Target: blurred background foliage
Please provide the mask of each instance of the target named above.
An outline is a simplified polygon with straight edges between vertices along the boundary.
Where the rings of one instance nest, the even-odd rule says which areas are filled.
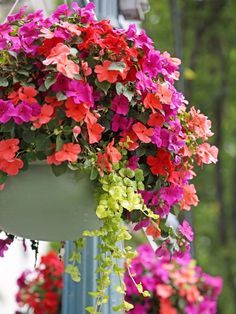
[[[224,279],[224,288],[220,300],[218,314],[236,314],[236,203],[235,199],[236,193],[236,90],[235,86],[236,76],[236,38],[235,34],[236,24],[235,14],[236,10],[236,0],[150,0],[151,11],[146,15],[143,25],[150,37],[154,40],[156,47],[162,51],[166,50],[177,56],[182,58],[182,71],[184,79],[179,85],[192,105],[197,107],[213,121],[213,128],[214,136],[211,143],[218,146],[220,150],[219,163],[215,166],[211,165],[198,171],[198,176],[195,180],[200,200],[198,207],[192,210],[192,219],[195,232],[194,254],[198,261],[205,271],[215,275],[221,275]]]

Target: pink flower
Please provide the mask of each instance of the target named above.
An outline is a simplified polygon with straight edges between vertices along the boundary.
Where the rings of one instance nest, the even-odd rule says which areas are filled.
[[[210,146],[210,144],[208,143],[203,143],[197,147],[197,154],[196,152],[197,158],[197,163],[200,167],[203,163],[207,164],[216,163],[217,161],[218,152],[218,148],[215,146]]]
[[[186,185],[182,186],[183,190],[183,197],[180,203],[180,208],[188,211],[190,210],[192,205],[197,207],[199,200],[196,194],[196,190],[194,185],[192,184],[189,185]]]
[[[164,284],[158,284],[156,287],[156,292],[157,296],[164,298],[168,298],[172,296],[170,295],[173,295],[174,291],[172,287],[168,285]]]
[[[211,121],[207,119],[208,118],[204,115],[200,113],[200,110],[197,110],[193,107],[192,107],[189,113],[191,117],[191,118],[188,124],[189,128],[189,129],[193,131],[197,138],[202,138],[205,140],[206,140],[214,134],[211,130]]]
[[[184,220],[182,224],[183,225],[179,225],[178,229],[182,235],[184,235],[188,241],[192,242],[194,238],[194,234],[192,230],[192,229],[187,220]]]

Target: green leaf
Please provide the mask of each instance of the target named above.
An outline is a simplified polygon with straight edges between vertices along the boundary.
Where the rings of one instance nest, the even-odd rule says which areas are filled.
[[[6,79],[8,78],[1,77],[0,80],[0,86],[3,87],[7,87],[9,84],[8,80]]]
[[[91,171],[90,178],[91,181],[95,180],[97,178],[99,173],[98,173],[97,169],[93,167]]]
[[[57,100],[62,101],[67,99],[67,97],[64,93],[60,92],[59,92],[56,94]]]
[[[64,143],[61,137],[61,135],[58,135],[56,138],[56,151],[60,151],[61,150]]]
[[[108,70],[115,70],[121,72],[122,74],[125,68],[126,68],[126,64],[123,62],[112,62],[108,68]]]
[[[65,269],[65,272],[69,274],[70,275],[72,280],[76,282],[80,282],[81,278],[81,276],[79,270],[77,266],[74,266],[70,264],[68,264]]]
[[[48,76],[45,81],[44,84],[47,90],[48,89],[56,82],[56,77],[54,76]]]
[[[57,177],[63,174],[67,171],[68,168],[66,163],[62,163],[62,164],[57,166],[55,165],[51,165],[52,170],[55,176]]]
[[[107,81],[99,82],[96,78],[95,82],[96,86],[106,94],[107,94],[108,91],[111,86],[111,84]]]
[[[26,131],[24,131],[22,135],[23,140],[27,143],[31,143],[35,141],[35,132],[32,132],[28,130]]]
[[[36,138],[35,139],[36,150],[40,151],[44,151],[48,149],[49,147],[50,149],[50,143],[51,145],[50,138],[47,136],[49,135],[43,134],[38,134]]]
[[[8,176],[7,173],[6,173],[2,171],[0,171],[0,184],[4,184]]]

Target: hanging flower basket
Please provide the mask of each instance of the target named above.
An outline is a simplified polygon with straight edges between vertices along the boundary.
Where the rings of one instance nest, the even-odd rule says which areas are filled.
[[[87,173],[68,171],[57,178],[46,164],[36,162],[31,164],[28,170],[20,172],[16,177],[9,178],[6,186],[0,197],[0,229],[4,230],[9,233],[17,235],[25,238],[50,241],[73,240],[81,237],[85,227],[90,230],[99,228],[99,222],[95,212],[96,207],[95,186],[90,180]]]
[[[97,313],[102,303],[106,301],[105,292],[108,285],[110,272],[114,270],[121,279],[120,293],[126,293],[122,278],[124,270],[119,267],[118,259],[129,259],[135,254],[129,246],[122,248],[116,243],[132,238],[124,222],[131,223],[135,230],[145,227],[147,234],[153,236],[159,247],[157,254],[162,255],[168,250],[173,254],[178,254],[189,249],[188,225],[176,230],[165,224],[168,214],[190,209],[198,203],[195,187],[191,182],[195,162],[200,165],[217,161],[217,148],[207,143],[208,137],[212,136],[211,123],[203,114],[192,108],[187,113],[185,97],[174,88],[174,80],[178,79],[180,60],[172,57],[167,52],[161,53],[154,48],[152,40],[142,30],[139,34],[133,24],[126,30],[114,29],[108,20],[96,21],[93,11],[95,5],[91,3],[81,9],[76,2],[70,7],[61,5],[52,16],[45,19],[40,11],[27,15],[24,8],[14,16],[9,16],[7,22],[0,26],[0,183],[2,191],[0,195],[0,227],[8,233],[37,239],[60,240],[75,238],[83,232],[83,236],[100,236],[102,242],[98,258],[100,277],[98,284],[99,293],[94,294],[98,299],[96,311],[88,307],[89,313]],[[74,277],[79,278],[75,264],[80,258],[76,251],[67,270]],[[2,254],[14,237],[8,234],[8,238],[0,246]],[[124,302],[117,310],[129,310],[132,306]],[[82,247],[82,242],[77,240],[76,247]],[[37,165],[38,160],[44,162],[46,166]]]

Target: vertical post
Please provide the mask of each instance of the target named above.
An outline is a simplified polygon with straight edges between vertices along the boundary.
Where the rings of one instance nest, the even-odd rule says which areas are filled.
[[[62,303],[63,305],[62,314],[83,314],[87,313],[85,310],[86,306],[95,306],[95,299],[87,293],[91,291],[95,291],[96,287],[96,279],[98,278],[98,274],[96,273],[97,263],[95,258],[98,253],[100,240],[95,237],[87,238],[85,248],[82,250],[81,263],[79,266],[78,264],[81,274],[81,279],[80,283],[73,282],[68,274],[65,274],[64,277],[63,298]],[[108,303],[103,305],[102,310],[101,310],[103,314],[109,314],[122,313],[120,312],[113,312],[112,307],[121,303],[122,301],[122,295],[116,292],[115,291],[115,287],[118,283],[118,279],[115,274],[111,274],[110,281],[111,279],[111,284],[107,292],[109,299]],[[73,249],[73,243],[71,242],[66,243],[65,261],[68,261],[70,254]]]

